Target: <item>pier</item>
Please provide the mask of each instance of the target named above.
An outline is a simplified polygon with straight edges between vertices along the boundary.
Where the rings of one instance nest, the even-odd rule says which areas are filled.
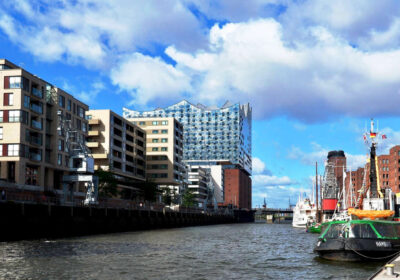
[[[293,218],[293,210],[291,209],[268,208],[267,208],[256,208],[258,209],[254,209],[255,213],[255,220],[258,221],[274,222],[279,223],[291,222]]]

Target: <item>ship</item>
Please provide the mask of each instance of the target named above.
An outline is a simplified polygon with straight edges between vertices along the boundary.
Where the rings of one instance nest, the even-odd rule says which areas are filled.
[[[298,228],[306,228],[307,224],[308,223],[312,220],[315,220],[317,211],[316,206],[309,198],[305,198],[299,197],[299,199],[296,205],[293,209],[293,217],[292,226]]]
[[[390,188],[381,189],[378,180],[379,177],[376,150],[378,141],[374,138],[380,133],[374,130],[374,123],[371,119],[371,127],[368,135],[370,139],[369,152],[369,186],[368,190],[364,184],[356,204],[357,208],[348,208],[346,215],[350,219],[341,219],[334,221],[329,221],[321,225],[321,234],[315,247],[314,251],[322,258],[330,260],[345,261],[381,261],[389,259],[400,252],[400,222],[392,220],[394,214],[393,207],[395,197]]]

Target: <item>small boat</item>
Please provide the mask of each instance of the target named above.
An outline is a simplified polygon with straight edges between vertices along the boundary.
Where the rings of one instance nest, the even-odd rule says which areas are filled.
[[[302,199],[300,198],[293,210],[293,217],[292,226],[298,228],[306,228],[307,224],[307,222],[311,220],[315,220],[316,214],[316,205],[312,204],[309,198]]]
[[[350,261],[370,261],[387,260],[400,252],[400,222],[379,220],[351,220],[349,221],[333,221],[323,224],[321,230],[322,233],[314,250],[320,257],[331,260]]]
[[[312,233],[316,233],[320,234],[321,232],[321,226],[323,226],[319,223],[313,222],[313,223],[307,226],[307,232]]]

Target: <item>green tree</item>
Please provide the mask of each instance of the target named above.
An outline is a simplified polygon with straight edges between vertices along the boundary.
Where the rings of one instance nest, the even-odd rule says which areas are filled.
[[[117,188],[118,182],[117,180],[112,173],[113,172],[102,170],[103,169],[99,169],[95,171],[95,175],[99,178],[99,182],[98,191],[100,197],[110,197],[118,195],[118,190]]]
[[[171,190],[169,187],[166,187],[162,189],[162,202],[167,205],[171,205],[172,201],[172,197]]]
[[[195,206],[196,202],[195,200],[195,196],[192,190],[188,188],[184,191],[182,199],[182,206],[188,207],[192,207]]]
[[[161,192],[158,188],[157,184],[153,182],[149,181],[147,181],[141,185],[144,197],[145,200],[153,202],[156,201],[157,195],[158,194],[162,193]]]

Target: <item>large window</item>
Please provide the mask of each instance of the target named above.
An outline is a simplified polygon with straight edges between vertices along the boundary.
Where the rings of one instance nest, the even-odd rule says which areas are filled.
[[[166,138],[162,138],[161,141],[163,143],[167,143],[168,141],[168,139]]]
[[[69,99],[68,98],[67,105],[67,110],[70,111],[72,110],[72,101]]]
[[[23,77],[12,77],[6,76],[8,77],[4,77],[4,88],[7,89],[24,89],[25,91],[29,91],[29,80]]]
[[[5,106],[10,106],[14,105],[14,94],[12,93],[4,93],[4,97],[3,104]]]
[[[60,166],[62,166],[62,154],[58,154],[57,157],[57,164]]]
[[[152,121],[152,125],[158,125],[158,121]]]
[[[17,110],[11,110],[13,111],[9,111],[9,120],[7,121],[12,122],[20,122],[21,118],[21,111]]]
[[[30,107],[30,97],[26,95],[24,95],[24,107],[29,109]]]
[[[154,147],[153,146],[152,151],[158,151],[158,148],[156,147]]]
[[[8,156],[18,156],[19,154],[19,145],[17,144],[8,144]]]
[[[2,111],[0,111],[0,123],[4,122],[3,121],[3,116],[4,112]]]
[[[58,151],[64,151],[64,141],[60,139],[58,141]]]
[[[168,123],[168,121],[161,121],[162,126],[163,125],[167,125]]]
[[[159,141],[159,139],[152,139],[152,143],[158,143]]]
[[[3,127],[0,127],[0,140],[4,139],[3,138]]]
[[[161,147],[161,151],[167,151],[169,149],[166,147]]]
[[[60,107],[65,108],[65,97],[61,95],[59,95],[58,98],[58,102]]]

